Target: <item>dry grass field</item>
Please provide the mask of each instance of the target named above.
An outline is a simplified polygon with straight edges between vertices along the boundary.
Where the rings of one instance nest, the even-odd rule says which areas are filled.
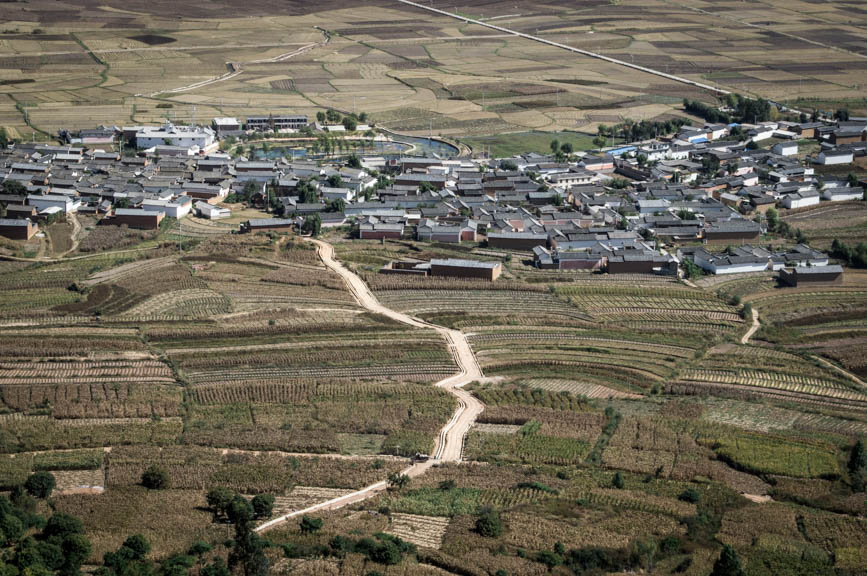
[[[364,3],[364,8],[338,3],[281,3],[278,9],[265,2],[244,3],[243,8],[214,1],[182,8],[165,3],[61,2],[0,3],[0,124],[22,137],[53,135],[58,129],[159,122],[164,119],[209,121],[215,115],[239,116],[285,111],[313,114],[323,108],[368,112],[376,123],[405,132],[465,137],[567,130],[595,133],[598,123],[661,118],[678,112],[682,98],[712,99],[711,95],[686,85],[393,2]],[[814,98],[819,108],[848,105],[855,112],[864,112],[863,86],[866,76],[864,13],[842,2],[816,4],[767,1],[744,3],[654,2],[544,2],[519,7],[502,1],[474,3],[468,14],[512,29],[744,93],[789,101]],[[446,2],[431,2],[433,6],[453,10]],[[197,89],[177,90],[204,81]]]

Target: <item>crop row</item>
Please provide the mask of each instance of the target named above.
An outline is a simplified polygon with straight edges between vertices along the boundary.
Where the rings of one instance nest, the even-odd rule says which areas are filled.
[[[345,396],[356,396],[388,394],[434,395],[434,388],[407,384],[362,382],[342,383],[321,383],[309,381],[290,382],[282,379],[277,381],[264,381],[243,384],[239,383],[197,386],[190,389],[191,399],[200,404],[227,404],[243,402],[286,404]]]
[[[542,342],[548,345],[551,341],[571,345],[584,342],[597,347],[643,351],[683,358],[688,358],[694,356],[695,350],[690,348],[648,342],[575,335],[577,333],[570,333],[518,331],[488,331],[469,335],[468,340],[477,349],[484,345],[505,342]]]
[[[455,372],[455,366],[451,363],[431,363],[427,364],[406,366],[381,366],[336,368],[248,368],[240,370],[221,370],[192,372],[187,374],[192,381],[197,384],[221,382],[246,381],[250,380],[284,378],[294,379],[301,378],[367,378],[405,376],[420,374],[439,375],[447,375]]]
[[[848,391],[850,388],[840,383],[834,381],[792,374],[741,369],[736,371],[690,369],[683,372],[680,376],[686,380],[704,381],[721,383],[740,384],[763,387],[775,387],[808,393],[812,393],[816,390],[824,391],[820,393],[835,395],[832,390]],[[853,392],[855,398],[862,396],[867,400],[867,395],[862,395]]]

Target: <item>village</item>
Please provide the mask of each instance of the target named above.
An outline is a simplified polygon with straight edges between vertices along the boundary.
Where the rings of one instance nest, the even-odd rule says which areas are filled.
[[[312,123],[303,115],[213,119],[210,127],[172,125],[98,128],[60,135],[64,144],[16,143],[0,153],[0,179],[2,183],[0,236],[25,241],[40,233],[40,223],[77,213],[97,216],[100,225],[155,231],[172,219],[224,220],[233,214],[227,204],[261,210],[261,216],[241,221],[237,233],[297,230],[317,236],[323,229],[346,229],[358,240],[415,240],[421,242],[476,245],[498,253],[517,253],[539,269],[690,276],[696,268],[708,274],[779,271],[781,283],[842,283],[842,269],[780,222],[779,211],[796,211],[827,203],[863,200],[865,181],[856,176],[855,160],[867,155],[867,118],[828,119],[802,122],[770,121],[752,125],[707,123],[699,127],[680,122],[639,127],[631,133],[673,131],[664,136],[579,152],[553,138],[550,154],[530,153],[498,160],[479,155],[342,154],[269,159],[229,153],[225,142],[264,134],[373,132],[352,116],[328,125],[325,113]],[[494,280],[502,273],[500,262],[456,259],[436,262],[395,262],[381,270],[389,274],[440,275]],[[786,246],[771,247],[762,237],[775,231],[794,240]],[[816,153],[805,157],[798,152],[807,146]],[[817,168],[830,166],[834,170],[817,174]],[[600,128],[600,145],[608,140]]]

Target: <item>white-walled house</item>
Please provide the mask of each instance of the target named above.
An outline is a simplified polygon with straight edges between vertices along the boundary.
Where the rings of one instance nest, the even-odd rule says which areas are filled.
[[[827,187],[822,190],[822,198],[829,201],[841,201],[862,200],[864,193],[864,189],[860,187],[855,187],[841,186],[839,187]]]
[[[198,201],[194,206],[197,212],[201,217],[213,220],[227,218],[231,216],[231,212],[228,208],[212,205],[206,202]]]
[[[191,198],[187,196],[181,196],[173,200],[157,199],[147,199],[142,201],[141,208],[146,211],[153,212],[162,212],[167,216],[172,218],[179,219],[186,217],[191,212],[193,203]]]
[[[847,151],[835,150],[827,150],[819,153],[816,162],[822,165],[829,165],[848,164],[854,162],[854,154],[851,150]]]
[[[781,202],[782,206],[788,209],[794,209],[817,205],[819,204],[821,200],[818,192],[810,190],[811,191],[804,191],[786,195],[782,197]]]
[[[775,144],[772,148],[772,152],[781,156],[796,156],[798,153],[798,146],[797,142],[786,141],[788,142],[782,142]]]
[[[765,271],[768,267],[769,259],[757,256],[737,256],[725,254],[713,254],[702,249],[698,249],[693,255],[694,263],[701,268],[714,274],[729,274],[753,272],[760,272]]]
[[[48,208],[58,208],[65,213],[70,213],[75,212],[81,207],[81,200],[76,197],[61,195],[55,195],[50,194],[46,195],[27,195],[27,204],[36,208],[40,212]]]
[[[189,148],[196,147],[204,151],[216,143],[215,132],[210,128],[182,126],[176,126],[168,121],[163,127],[144,127],[136,133],[136,144],[138,148],[151,148],[159,146],[167,146],[183,148]]]

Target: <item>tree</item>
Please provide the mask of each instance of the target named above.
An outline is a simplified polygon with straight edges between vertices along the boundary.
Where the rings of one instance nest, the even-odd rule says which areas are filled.
[[[518,171],[518,166],[514,161],[508,160],[500,160],[500,169],[507,171]]]
[[[16,180],[6,180],[3,184],[3,190],[5,194],[21,196],[27,193],[26,187],[20,182]]]
[[[619,489],[623,489],[625,486],[625,482],[622,473],[618,471],[614,475],[612,479],[612,487]]]
[[[347,160],[347,166],[356,169],[362,169],[362,164],[360,158],[355,154],[351,154]]]
[[[142,485],[146,488],[156,490],[162,490],[167,489],[170,485],[170,478],[168,472],[163,467],[156,465],[151,465],[146,469],[142,475],[141,480]]]
[[[83,533],[83,525],[79,519],[66,513],[55,513],[48,520],[42,532],[45,537],[51,539],[61,540],[72,534],[78,534]]]
[[[491,508],[486,507],[481,510],[475,522],[475,528],[478,533],[485,537],[496,537],[502,534],[503,530],[503,525],[499,513]]]
[[[89,557],[91,550],[91,545],[88,539],[82,534],[70,534],[62,541],[61,548],[64,560],[59,572],[62,576],[74,576],[79,574],[82,563]]]
[[[564,154],[571,155],[574,151],[572,144],[568,142],[564,142],[566,143],[561,144],[560,149]]]
[[[317,212],[306,217],[303,224],[303,230],[308,233],[315,237],[319,235],[321,231],[321,217]]]
[[[853,488],[859,492],[864,490],[865,486],[865,480],[867,476],[867,452],[864,445],[863,439],[859,438],[854,444],[851,450],[848,464],[848,468],[852,479]]]
[[[327,182],[329,187],[338,188],[342,186],[343,182],[341,176],[338,174],[333,174],[327,177]]]
[[[560,148],[560,144],[559,140],[555,139],[550,142],[550,146],[551,152],[555,154],[559,152]]]
[[[778,211],[774,208],[770,208],[766,213],[766,219],[768,227],[768,231],[772,232],[776,230],[780,221]]]
[[[329,123],[336,123],[340,122],[341,118],[341,114],[333,109],[326,110],[326,118]]]
[[[226,510],[226,515],[229,522],[236,525],[236,530],[241,529],[250,525],[254,518],[254,510],[252,504],[240,495],[236,494]]]
[[[0,127],[0,149],[6,149],[9,144],[9,140],[7,132],[5,127]]]
[[[408,475],[397,472],[394,472],[388,476],[387,481],[388,488],[400,491],[409,483],[410,479]]]
[[[744,576],[745,574],[738,555],[734,548],[727,544],[724,546],[719,558],[715,562],[710,576]]]
[[[254,511],[254,517],[257,519],[269,518],[273,512],[275,497],[270,494],[261,494],[254,496],[251,503]]]
[[[25,482],[24,487],[28,494],[40,499],[44,499],[49,497],[56,485],[55,478],[50,472],[40,471],[30,475]]]
[[[849,109],[843,108],[835,111],[834,115],[834,119],[840,121],[848,121],[850,118]]]
[[[321,124],[326,122],[326,114],[325,112],[320,110],[316,114],[317,122]]]
[[[357,121],[353,118],[348,116],[343,118],[342,123],[345,129],[350,132],[354,132],[357,128]]]
[[[129,549],[133,560],[143,560],[150,552],[151,548],[147,539],[143,535],[137,534],[127,538],[123,544],[123,547]]]
[[[206,500],[208,505],[214,513],[215,517],[224,516],[235,495],[230,489],[223,487],[218,487],[208,491],[206,495]]]
[[[321,518],[304,515],[300,523],[300,528],[302,533],[307,534],[312,534],[318,531],[322,528],[323,524],[323,520]]]

